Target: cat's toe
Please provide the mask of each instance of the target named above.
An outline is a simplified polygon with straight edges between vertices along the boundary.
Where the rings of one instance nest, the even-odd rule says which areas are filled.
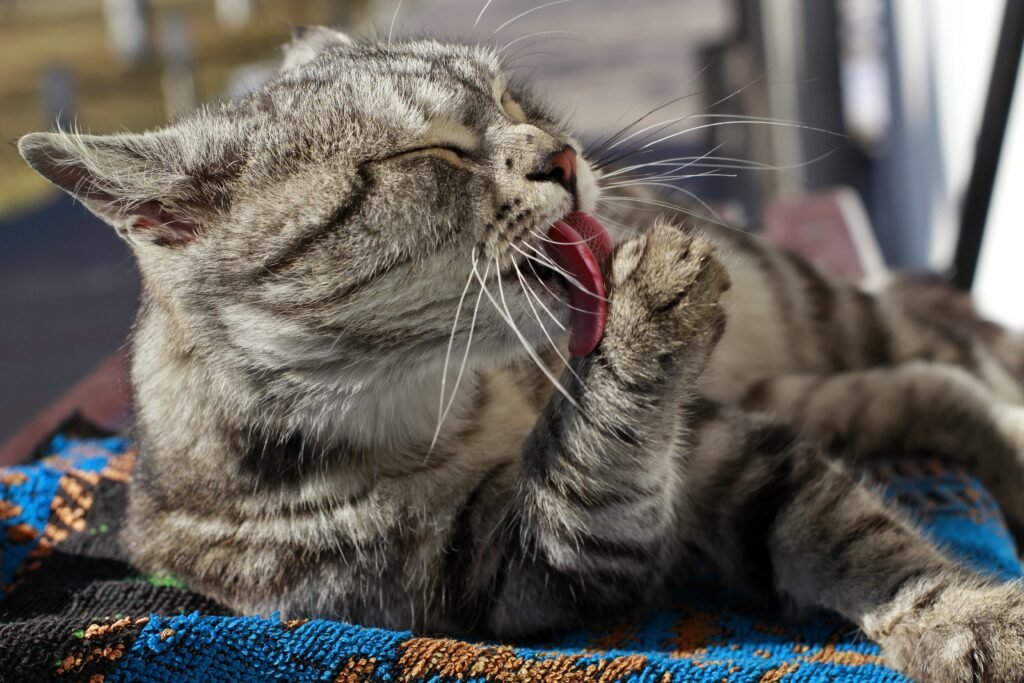
[[[1024,595],[1016,584],[963,592],[941,602],[918,618],[910,619],[896,626],[882,641],[887,661],[893,666],[916,681],[924,683],[971,683],[975,682],[1018,683],[1024,680]]]

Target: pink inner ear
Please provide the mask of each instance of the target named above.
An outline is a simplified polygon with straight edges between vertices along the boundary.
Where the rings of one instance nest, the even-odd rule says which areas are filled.
[[[157,202],[147,202],[133,209],[130,213],[130,220],[131,230],[159,245],[179,245],[187,243],[194,239],[198,231],[198,226],[192,221],[181,219],[170,212],[162,205]]]

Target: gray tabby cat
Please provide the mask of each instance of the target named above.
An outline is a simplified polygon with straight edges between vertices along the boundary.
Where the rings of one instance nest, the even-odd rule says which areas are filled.
[[[861,463],[893,452],[930,451],[970,467],[991,487],[1012,519],[1024,522],[1024,395],[1002,352],[896,296],[876,295],[827,278],[808,265],[743,234],[678,214],[650,214],[642,197],[601,192],[601,172],[581,156],[566,124],[502,74],[501,56],[489,49],[422,40],[385,45],[352,41],[327,29],[306,29],[297,38],[277,79],[249,97],[203,109],[159,131],[136,135],[29,134],[18,145],[28,163],[112,225],[134,249],[145,291],[135,333],[133,371],[140,451],[123,541],[139,568],[174,575],[239,612],[338,617],[370,625],[503,638],[627,617],[659,599],[695,559],[711,560],[733,583],[841,613],[881,645],[890,664],[914,678],[937,682],[1024,679],[1024,591],[962,570],[835,457]],[[549,227],[571,212],[600,209],[608,226],[622,225],[613,251],[588,283],[607,286],[607,302],[548,255],[560,248],[593,260],[591,249],[550,244]],[[559,359],[576,314],[600,310],[608,316],[595,349],[562,365]],[[557,392],[535,361],[551,334],[562,350],[543,355],[561,381]]]

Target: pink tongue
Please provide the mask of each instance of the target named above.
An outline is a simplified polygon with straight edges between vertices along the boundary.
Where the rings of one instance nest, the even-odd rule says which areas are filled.
[[[608,314],[605,286],[600,266],[610,255],[612,248],[611,240],[603,225],[586,213],[577,211],[568,215],[564,221],[556,221],[549,230],[546,251],[559,267],[570,274],[576,283],[569,282],[571,313],[571,331],[568,350],[575,356],[585,356],[595,349],[603,334]]]

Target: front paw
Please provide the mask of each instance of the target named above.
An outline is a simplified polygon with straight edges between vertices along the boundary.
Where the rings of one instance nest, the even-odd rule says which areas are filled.
[[[609,279],[610,297],[606,344],[622,366],[637,372],[647,369],[664,370],[665,365],[685,360],[695,369],[701,368],[724,330],[725,314],[718,302],[720,296],[730,285],[728,273],[715,257],[712,245],[705,239],[659,221],[644,233],[620,245],[612,257]]]
[[[1024,593],[1018,583],[957,590],[949,588],[934,606],[925,608],[920,614],[899,622],[880,641],[889,663],[912,679],[926,683],[990,682],[995,683],[1024,681]]]

